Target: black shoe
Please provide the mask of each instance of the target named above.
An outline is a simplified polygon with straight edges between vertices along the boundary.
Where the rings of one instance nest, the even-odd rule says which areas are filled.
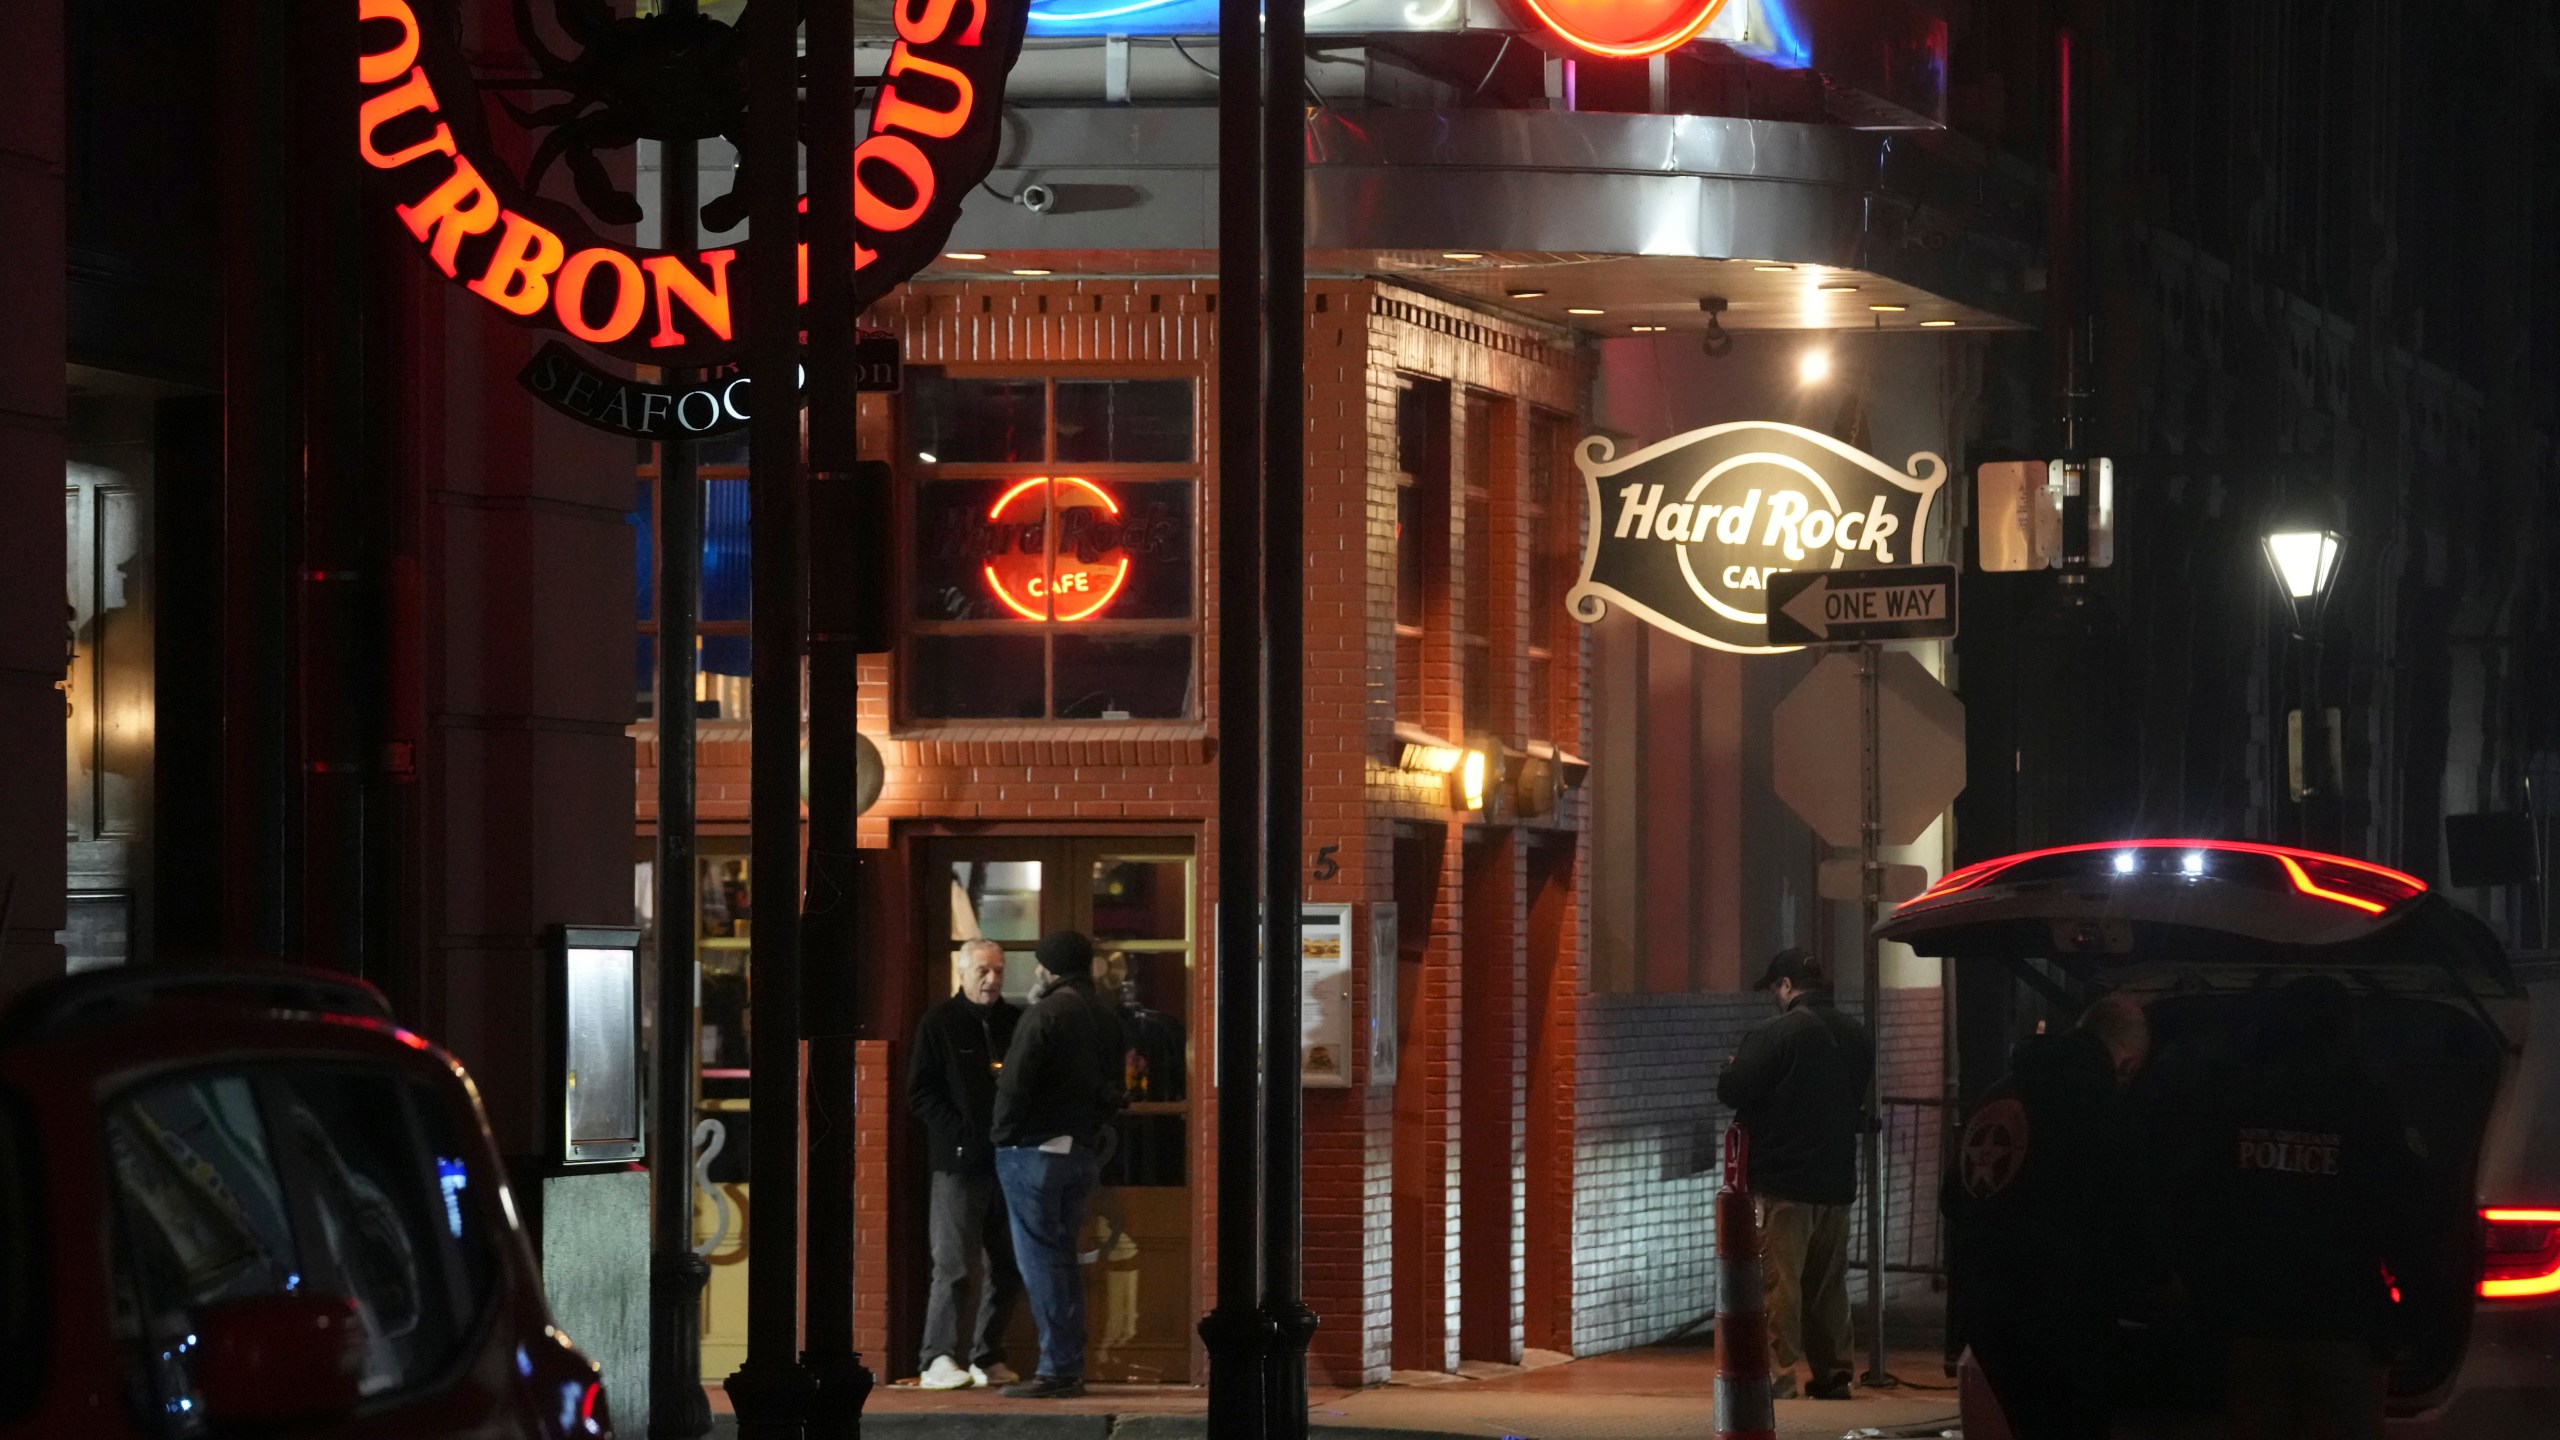
[[[1805,1390],[1809,1398],[1830,1401],[1845,1401],[1852,1398],[1852,1383],[1850,1377],[1838,1376],[1810,1386]]]
[[[1061,1377],[1042,1374],[1018,1383],[1002,1387],[998,1393],[1005,1397],[1015,1399],[1063,1399],[1083,1396],[1086,1392],[1084,1382],[1078,1377]]]

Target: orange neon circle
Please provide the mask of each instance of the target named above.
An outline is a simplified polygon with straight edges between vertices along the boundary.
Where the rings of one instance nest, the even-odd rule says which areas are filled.
[[[1665,52],[1686,42],[1703,30],[1721,10],[1726,0],[1522,0],[1531,11],[1562,39],[1592,54],[1618,58],[1642,57]]]
[[[1013,592],[992,562],[985,563],[981,570],[998,601],[1026,620],[1072,622],[1090,619],[1108,606],[1124,586],[1131,566],[1125,556],[1119,560],[1107,585],[1092,602],[1072,611],[1057,609],[1053,615],[1040,603],[1028,603]],[[1092,481],[1079,477],[1034,477],[1011,486],[993,502],[988,512],[989,522],[999,522],[1016,500],[1038,488],[1046,505],[1046,487],[1073,485],[1090,494],[1114,517],[1121,513],[1115,498]],[[1056,591],[1040,594],[1041,580],[1034,578],[1032,601],[1055,601]],[[1050,577],[1054,579],[1054,554]]]

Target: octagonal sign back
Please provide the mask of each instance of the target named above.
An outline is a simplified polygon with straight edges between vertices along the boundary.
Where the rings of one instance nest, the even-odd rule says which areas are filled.
[[[1773,783],[1777,794],[1829,844],[1846,847],[1860,844],[1862,794],[1859,676],[1855,654],[1835,652],[1826,656],[1781,702],[1773,715]],[[1878,679],[1882,844],[1903,845],[1915,842],[1965,788],[1964,705],[1907,652],[1883,652]]]

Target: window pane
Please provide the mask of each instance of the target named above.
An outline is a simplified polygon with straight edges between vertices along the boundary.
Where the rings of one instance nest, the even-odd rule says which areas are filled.
[[[751,618],[750,485],[744,478],[705,481],[706,498],[703,528],[703,565],[701,579],[701,619],[705,621],[744,621]]]
[[[1049,485],[992,479],[928,482],[918,487],[916,561],[911,614],[922,620],[1046,619],[1048,614],[1046,537]]]
[[[1466,599],[1464,632],[1482,638],[1491,638],[1494,610],[1493,577],[1495,573],[1494,537],[1490,519],[1490,504],[1483,499],[1470,498],[1464,503]]]
[[[1187,880],[1190,863],[1181,859],[1131,859],[1107,857],[1094,861],[1091,876],[1092,936],[1097,942],[1127,940],[1184,940],[1188,932],[1189,902]]]
[[[974,928],[977,937],[1006,942],[1035,940],[1040,936],[1043,863],[1038,861],[966,861],[953,863],[955,927],[964,932]],[[1013,957],[1008,955],[1007,989],[1013,988]]]
[[[1527,737],[1534,739],[1550,738],[1554,732],[1552,717],[1555,703],[1553,685],[1554,660],[1532,656],[1528,661],[1529,675],[1529,692],[1527,723]]]
[[[1194,485],[1191,481],[1114,482],[1105,486],[1120,508],[1116,518],[1103,508],[1076,503],[1091,498],[1072,486],[1062,486],[1058,567],[1062,575],[1082,566],[1124,570],[1116,595],[1093,615],[1098,619],[1187,619],[1193,612],[1195,536]],[[1061,601],[1061,618],[1076,614],[1078,608]]]
[[[1397,492],[1395,623],[1416,628],[1424,624],[1426,575],[1422,491],[1420,485],[1404,485]]]
[[[904,381],[910,444],[923,463],[1039,462],[1045,458],[1045,382],[1039,379],[957,378],[918,368],[907,372]]]
[[[1056,389],[1056,457],[1062,461],[1113,463],[1182,463],[1193,457],[1193,399],[1189,380],[1148,380],[1060,381]]]
[[[1043,714],[1043,639],[1037,634],[925,635],[910,637],[908,691],[912,714],[932,718],[1039,719]]]
[[[746,429],[693,441],[697,466],[733,466],[742,468],[749,464],[751,453],[751,437]]]
[[[1488,646],[1469,644],[1460,646],[1463,729],[1470,734],[1495,730],[1491,699],[1491,667]]]
[[[641,718],[650,718],[654,713],[654,687],[656,676],[656,637],[648,634],[635,636],[635,700],[636,714]]]
[[[1192,686],[1193,640],[1188,634],[1165,636],[1107,636],[1062,633],[1055,641],[1056,687],[1056,719],[1127,719],[1178,718],[1186,714]]]
[[[645,480],[635,483],[635,504],[626,521],[635,529],[636,616],[644,622],[654,619],[655,559],[654,518],[652,504],[653,485]]]
[[[1422,643],[1419,635],[1399,634],[1395,641],[1394,683],[1395,717],[1399,723],[1422,725],[1424,721],[1422,673]]]

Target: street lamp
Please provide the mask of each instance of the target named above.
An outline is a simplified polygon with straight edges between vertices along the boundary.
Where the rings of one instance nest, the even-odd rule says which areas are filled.
[[[2337,530],[2305,527],[2274,530],[2263,537],[2264,551],[2286,600],[2296,636],[2309,636],[2316,631],[2341,558],[2345,538]]]

